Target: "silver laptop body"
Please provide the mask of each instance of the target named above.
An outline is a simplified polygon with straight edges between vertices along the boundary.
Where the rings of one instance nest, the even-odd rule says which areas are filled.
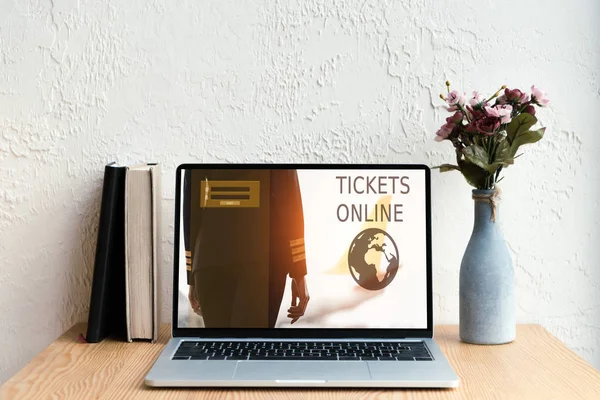
[[[157,387],[342,387],[449,388],[458,386],[459,380],[433,338],[430,184],[430,171],[425,165],[183,164],[176,171],[176,189],[172,337],[145,378],[145,385]]]

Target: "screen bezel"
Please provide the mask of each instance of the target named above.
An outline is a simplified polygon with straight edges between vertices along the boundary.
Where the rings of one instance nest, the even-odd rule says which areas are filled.
[[[177,167],[176,174],[176,183],[174,235],[174,272],[172,324],[172,337],[241,338],[429,338],[433,337],[433,308],[432,273],[431,216],[431,195],[430,170],[428,166],[420,164],[182,164]],[[426,238],[427,264],[426,268],[427,280],[427,327],[423,329],[383,328],[240,328],[200,328],[178,327],[179,264],[181,195],[181,171],[188,169],[306,169],[373,170],[421,170],[425,171],[426,205]]]

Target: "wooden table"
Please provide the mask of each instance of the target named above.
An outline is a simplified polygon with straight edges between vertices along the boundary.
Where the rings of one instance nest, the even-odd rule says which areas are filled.
[[[344,400],[358,398],[412,399],[417,398],[491,398],[514,399],[524,398],[559,399],[587,398],[600,400],[600,373],[539,325],[518,325],[517,340],[511,344],[499,346],[485,346],[469,345],[459,341],[457,326],[436,326],[436,339],[462,381],[458,389],[420,390],[356,390],[284,389],[260,390],[156,389],[144,387],[143,379],[170,336],[170,326],[161,326],[159,342],[152,344],[143,342],[127,343],[106,340],[99,344],[84,344],[77,340],[79,333],[85,332],[85,324],[78,324],[59,338],[0,388],[0,399],[43,399],[47,398],[68,399],[133,399],[250,398],[258,399],[275,398],[339,398]]]

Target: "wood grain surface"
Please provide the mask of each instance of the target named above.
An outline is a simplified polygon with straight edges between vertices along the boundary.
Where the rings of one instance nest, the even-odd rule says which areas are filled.
[[[157,389],[144,387],[143,379],[170,336],[170,326],[162,325],[160,332],[160,340],[154,344],[143,342],[126,343],[106,340],[98,344],[79,343],[77,336],[85,331],[85,324],[78,324],[59,338],[0,388],[0,399],[181,399],[269,399],[420,399],[489,398],[512,399],[570,399],[579,398],[600,399],[600,373],[539,325],[518,325],[517,340],[511,344],[498,346],[479,346],[459,342],[457,326],[436,326],[436,339],[462,381],[457,389],[422,390],[405,389],[401,390],[291,389]]]

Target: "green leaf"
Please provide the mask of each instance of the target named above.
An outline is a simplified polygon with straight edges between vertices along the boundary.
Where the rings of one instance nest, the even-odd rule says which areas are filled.
[[[536,117],[530,114],[526,113],[522,113],[511,120],[511,122],[507,125],[506,129],[508,138],[511,144],[514,140],[514,138],[520,134],[525,132],[531,128],[537,121]]]
[[[487,169],[488,165],[488,159],[489,157],[486,151],[483,147],[476,144],[472,144],[474,145],[469,146],[465,149],[463,153],[465,157],[465,159],[483,169]]]
[[[485,183],[486,179],[489,175],[485,170],[470,162],[465,160],[459,160],[459,166],[462,173],[465,178],[470,185],[476,188],[481,188],[485,187]]]
[[[534,131],[527,131],[520,134],[516,136],[512,143],[511,148],[511,155],[513,158],[516,153],[521,145],[534,143],[540,140],[543,136],[546,128],[545,127]]]
[[[460,169],[458,166],[450,164],[442,164],[442,165],[431,168],[434,169],[440,169],[440,172],[446,172],[454,170],[456,170],[460,171]]]
[[[497,147],[495,155],[495,159],[498,160],[509,158],[508,156],[510,152],[510,145],[506,139],[502,138],[496,143]]]
[[[495,155],[495,159],[496,163],[499,163],[504,166],[512,165],[514,162],[514,158],[511,152],[511,147],[507,140],[503,138],[497,143],[497,147]]]
[[[491,174],[495,173],[496,170],[501,166],[505,165],[508,162],[502,161],[496,161],[492,163],[489,163],[489,156],[485,149],[478,145],[471,145],[465,149],[464,154],[466,160],[479,167]]]

